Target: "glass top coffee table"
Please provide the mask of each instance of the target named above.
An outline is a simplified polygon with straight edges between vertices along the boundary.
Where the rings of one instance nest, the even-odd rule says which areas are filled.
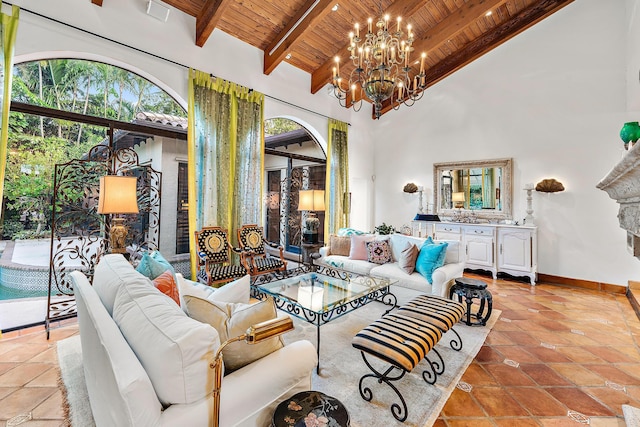
[[[325,268],[318,272],[306,272],[292,271],[290,276],[270,275],[257,276],[251,287],[251,296],[258,299],[264,299],[272,295],[278,308],[292,315],[315,325],[317,330],[317,353],[319,361],[320,349],[320,326],[340,317],[373,301],[378,301],[390,306],[389,311],[395,307],[397,303],[396,296],[390,292],[389,286],[398,281],[379,277],[353,274]]]

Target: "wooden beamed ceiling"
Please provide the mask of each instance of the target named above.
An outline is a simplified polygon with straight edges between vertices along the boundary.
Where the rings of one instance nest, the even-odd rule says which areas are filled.
[[[403,17],[402,25],[411,24],[415,35],[411,63],[413,74],[418,73],[420,53],[426,52],[426,89],[452,73],[574,1],[570,0],[245,0],[241,1],[223,0],[163,0],[169,5],[196,18],[194,43],[203,47],[215,27],[264,51],[263,73],[270,74],[283,60],[311,74],[311,92],[315,93],[330,83],[336,55],[341,58],[340,75],[346,78],[353,69],[348,52],[348,35],[357,21],[365,29],[368,17],[378,18],[381,9],[394,20],[399,15]],[[385,104],[382,112],[389,111],[393,106]],[[90,0],[95,4],[101,5],[103,0]],[[337,10],[332,10],[337,3]]]

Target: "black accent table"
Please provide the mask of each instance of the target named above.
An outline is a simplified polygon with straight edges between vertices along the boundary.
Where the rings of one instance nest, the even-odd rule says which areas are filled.
[[[451,300],[455,294],[460,302],[466,302],[466,318],[465,323],[470,326],[477,326],[475,325],[485,326],[487,321],[490,317],[492,310],[492,293],[487,289],[487,285],[483,280],[462,277],[455,280],[455,284],[450,288],[449,297]],[[472,304],[474,298],[478,298],[480,302],[479,310],[475,313],[472,313]],[[474,317],[476,320],[472,322],[471,317]],[[487,310],[485,314],[485,307]]]
[[[340,401],[332,397],[317,391],[303,391],[280,403],[275,410],[272,420],[271,427],[304,427],[307,425],[326,425],[340,427],[349,427],[350,421],[348,411]],[[305,417],[309,423],[305,424]]]

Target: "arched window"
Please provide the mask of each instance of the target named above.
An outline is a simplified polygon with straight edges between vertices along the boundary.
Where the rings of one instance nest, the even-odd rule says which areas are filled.
[[[93,146],[112,142],[115,148],[127,146],[136,148],[141,162],[154,162],[155,169],[162,169],[165,164],[162,159],[169,155],[176,164],[161,172],[167,175],[179,177],[178,157],[186,164],[186,111],[169,94],[152,82],[130,71],[105,63],[79,59],[61,58],[23,62],[14,66],[13,73],[11,114],[9,120],[9,133],[7,167],[5,179],[2,215],[2,239],[10,246],[17,239],[29,239],[46,246],[46,250],[32,252],[40,255],[22,258],[34,274],[48,274],[48,253],[50,232],[53,171],[55,165],[80,158]],[[168,229],[161,234],[175,240],[164,239],[170,255],[189,251],[179,247],[180,230],[176,228],[184,200],[180,200],[175,184],[168,189],[171,193],[163,194],[162,208],[174,212],[172,217],[161,226]],[[47,292],[47,286],[15,289],[15,283],[0,283],[0,299],[8,299],[3,297],[3,289],[11,287],[13,297],[32,296]],[[18,248],[12,252],[15,262]],[[47,284],[39,279],[31,282]],[[171,179],[179,186],[180,179]]]
[[[284,245],[287,252],[299,255],[301,247],[303,222],[311,212],[298,210],[299,192],[303,190],[325,190],[326,154],[320,145],[308,130],[293,120],[285,118],[273,118],[265,121],[265,208],[266,216],[265,220],[267,239]],[[320,220],[318,235],[319,242],[324,241],[324,211],[313,212]]]

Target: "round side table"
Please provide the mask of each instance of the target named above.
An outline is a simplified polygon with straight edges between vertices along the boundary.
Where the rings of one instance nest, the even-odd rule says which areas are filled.
[[[339,427],[348,427],[350,424],[349,414],[343,404],[338,400],[332,397],[317,391],[303,391],[280,403],[275,410],[272,420],[271,427],[304,427],[307,425],[329,425]]]
[[[466,318],[465,323],[470,326],[474,326],[479,325],[484,326],[490,317],[492,310],[492,294],[487,288],[487,284],[481,280],[462,277],[455,280],[455,284],[450,288],[449,298],[452,299],[455,294],[460,302],[465,302],[467,307],[466,312]],[[480,300],[480,305],[479,309],[476,313],[472,313],[472,305],[474,297]],[[475,317],[476,321],[471,322],[471,317]],[[485,315],[485,307],[487,310]]]

